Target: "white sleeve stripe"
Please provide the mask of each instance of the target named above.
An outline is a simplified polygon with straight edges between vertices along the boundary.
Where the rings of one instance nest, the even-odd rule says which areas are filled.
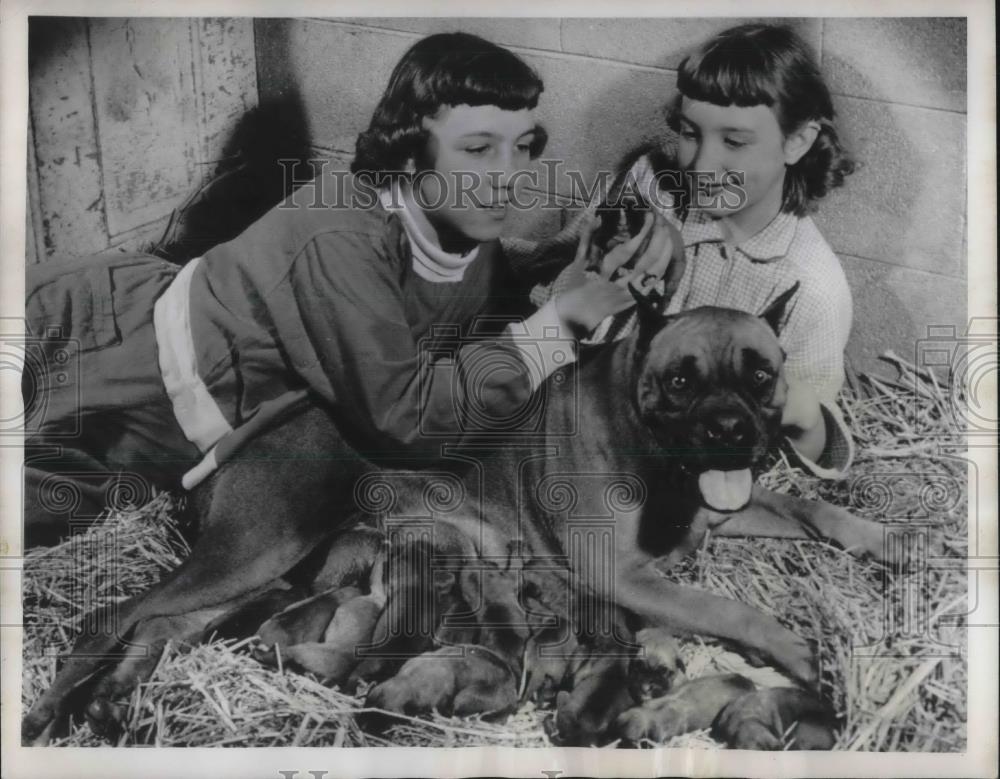
[[[166,391],[171,401],[175,416],[185,436],[203,453],[207,451],[232,429],[198,373],[197,359],[191,327],[190,312],[190,287],[192,276],[202,258],[196,258],[187,263],[156,302],[154,308],[154,325],[160,369]]]

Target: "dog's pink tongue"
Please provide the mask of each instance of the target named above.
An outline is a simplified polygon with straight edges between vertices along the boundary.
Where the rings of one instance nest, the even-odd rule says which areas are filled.
[[[749,468],[737,471],[708,470],[699,476],[699,486],[703,499],[708,506],[719,511],[734,511],[742,508],[749,502],[752,488],[752,476]]]

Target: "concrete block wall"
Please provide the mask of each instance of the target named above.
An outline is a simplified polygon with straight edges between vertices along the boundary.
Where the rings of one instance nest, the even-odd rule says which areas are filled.
[[[930,324],[953,324],[964,330],[966,312],[965,191],[966,26],[963,19],[787,19],[817,51],[833,92],[842,135],[862,166],[846,186],[823,202],[816,221],[843,262],[855,299],[855,319],[848,355],[855,368],[878,369],[877,355],[889,348],[906,357]],[[354,18],[335,19],[259,20],[255,24],[259,88],[261,101],[297,92],[315,149],[341,166],[349,163],[357,133],[364,128],[397,59],[417,38],[433,32],[463,30],[511,47],[537,68],[547,85],[538,112],[551,134],[546,156],[561,159],[588,177],[615,164],[622,153],[640,140],[664,135],[661,109],[673,93],[677,66],[686,52],[714,32],[750,19],[557,19]],[[546,211],[519,215],[511,228],[516,235],[539,235],[559,227],[559,213]],[[566,181],[555,181],[549,187],[564,191]]]

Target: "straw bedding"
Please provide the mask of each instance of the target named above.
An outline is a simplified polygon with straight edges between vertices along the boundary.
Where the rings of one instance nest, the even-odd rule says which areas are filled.
[[[962,751],[965,747],[967,668],[963,615],[967,612],[967,484],[961,395],[891,354],[886,358],[897,374],[892,381],[869,376],[852,376],[841,402],[856,439],[859,454],[846,482],[822,482],[781,460],[761,480],[772,489],[823,498],[872,519],[927,532],[918,544],[917,566],[896,574],[819,542],[715,538],[668,576],[751,604],[777,616],[800,635],[818,639],[823,691],[846,722],[836,748],[848,750]],[[305,675],[261,667],[239,643],[216,642],[191,648],[169,645],[151,679],[135,690],[119,745],[194,746],[298,746],[415,745],[441,747],[480,745],[535,747],[550,744],[543,725],[550,713],[528,704],[502,722],[437,717],[404,721],[380,739],[361,732],[351,716],[363,706],[364,694],[327,688]],[[112,515],[86,533],[59,546],[30,553],[25,560],[23,703],[28,707],[53,679],[57,653],[66,651],[86,612],[141,591],[182,560],[187,548],[174,523],[177,499],[164,493],[142,508]],[[739,655],[708,639],[692,637],[681,646],[688,677],[729,669],[747,673],[761,684],[782,683],[776,670],[751,668]],[[55,743],[72,747],[103,744],[84,724],[74,724],[69,735]],[[667,746],[716,747],[706,732],[674,738]]]

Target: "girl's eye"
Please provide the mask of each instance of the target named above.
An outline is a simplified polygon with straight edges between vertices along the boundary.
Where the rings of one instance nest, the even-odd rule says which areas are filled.
[[[519,153],[526,154],[530,154],[531,150],[531,144],[517,144],[516,149]]]
[[[757,386],[762,386],[770,381],[771,377],[770,373],[762,369],[759,369],[754,372],[753,377],[754,381]]]
[[[685,140],[692,141],[697,140],[697,134],[690,130],[681,130],[679,133],[679,137]]]
[[[687,379],[683,376],[679,375],[673,375],[670,380],[670,387],[675,390],[683,390],[687,388],[688,383]]]
[[[479,155],[483,154],[489,149],[489,145],[482,145],[476,146],[466,147],[465,151],[470,154]]]
[[[748,145],[746,142],[734,139],[728,138],[725,140],[725,144],[730,148],[735,149],[739,149],[744,147]]]

